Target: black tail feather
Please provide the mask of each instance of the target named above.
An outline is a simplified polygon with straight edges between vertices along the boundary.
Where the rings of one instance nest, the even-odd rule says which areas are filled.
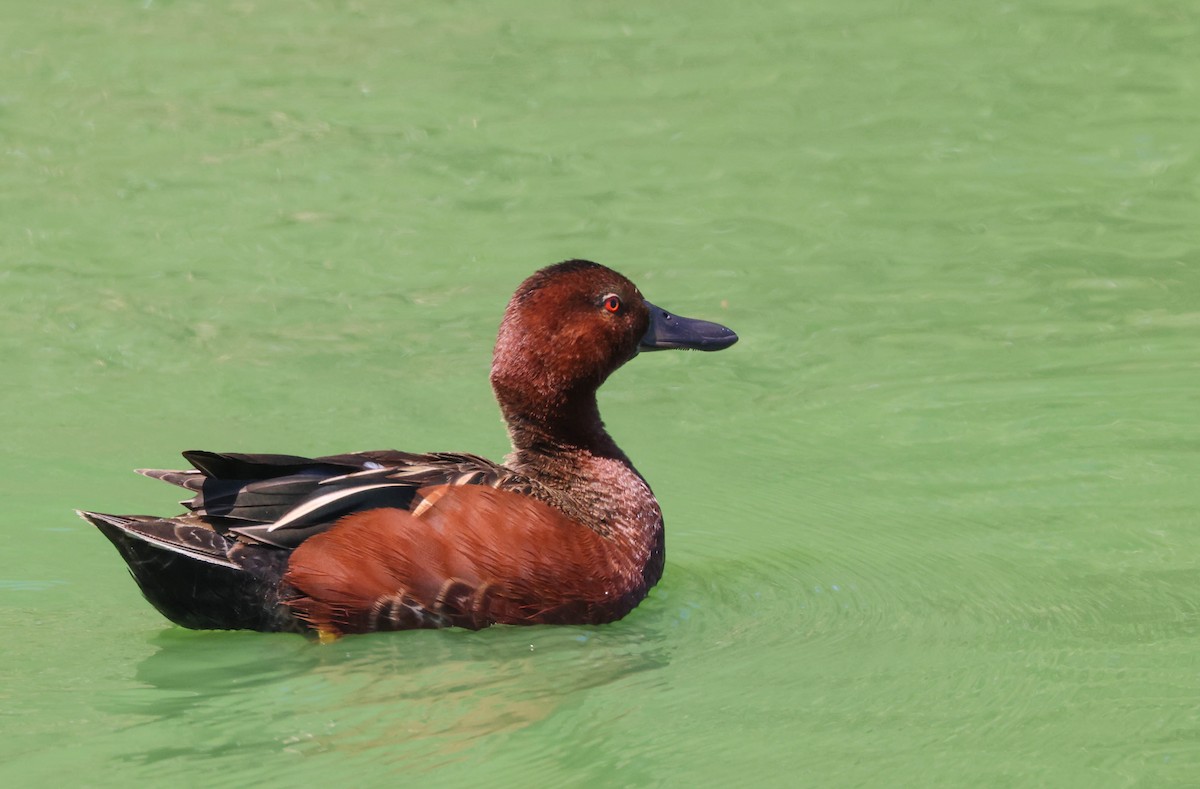
[[[172,622],[193,629],[246,629],[272,631],[297,631],[302,629],[279,600],[280,581],[286,569],[287,552],[264,546],[241,544],[210,528],[143,516],[123,516],[81,511],[77,514],[97,527],[117,548],[146,599]]]

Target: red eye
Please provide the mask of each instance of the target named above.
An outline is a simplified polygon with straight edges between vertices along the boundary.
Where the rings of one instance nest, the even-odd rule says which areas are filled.
[[[604,309],[610,313],[616,314],[621,310],[622,304],[621,299],[615,294],[609,294],[604,298],[603,303]]]

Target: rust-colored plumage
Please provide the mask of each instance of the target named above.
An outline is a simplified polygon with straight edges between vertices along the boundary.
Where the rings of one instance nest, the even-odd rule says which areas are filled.
[[[284,579],[298,594],[289,604],[303,620],[322,631],[334,633],[453,626],[477,629],[491,624],[602,623],[622,617],[644,596],[648,583],[642,572],[646,558],[578,523],[535,499],[489,488],[444,486],[420,489],[412,510],[378,509],[347,516],[329,530],[306,541],[294,552]]]
[[[637,605],[663,570],[663,520],[650,487],[604,429],[596,404],[595,391],[612,372],[641,351],[678,347],[717,351],[736,342],[735,334],[721,325],[674,316],[646,302],[630,280],[596,263],[575,260],[541,270],[522,283],[503,315],[490,378],[514,447],[504,466],[467,453],[415,454],[389,450],[319,457],[186,452],[193,470],[141,472],[192,491],[185,515],[167,518],[80,512],[114,543],[148,600],[166,616],[184,627],[309,632],[326,637],[380,630],[457,626],[476,629],[495,624],[603,623],[620,618]]]

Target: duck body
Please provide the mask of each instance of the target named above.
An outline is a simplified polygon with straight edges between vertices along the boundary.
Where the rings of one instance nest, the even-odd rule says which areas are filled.
[[[192,492],[183,515],[168,518],[79,512],[115,545],[146,598],[169,620],[189,628],[304,632],[332,638],[349,633],[453,626],[478,629],[494,624],[597,624],[619,619],[635,607],[662,575],[664,557],[663,515],[648,485],[604,429],[594,393],[608,375],[642,350],[669,348],[721,349],[735,343],[737,335],[719,324],[676,317],[646,302],[633,284],[615,272],[592,262],[572,260],[543,269],[522,283],[505,312],[495,350],[491,378],[514,448],[503,465],[466,453],[417,454],[387,450],[314,457],[185,451],[192,469],[139,471]]]

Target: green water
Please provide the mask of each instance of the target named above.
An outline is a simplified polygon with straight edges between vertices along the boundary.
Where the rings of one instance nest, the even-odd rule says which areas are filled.
[[[8,3],[0,13],[0,494],[0,781],[2,785],[311,785],[732,786],[1178,786],[1200,784],[1200,535],[1197,519],[1200,270],[1200,17],[1190,2],[590,3],[143,2]],[[735,327],[743,341],[723,354],[657,354],[635,360],[601,391],[607,425],[655,488],[667,517],[668,557],[664,582],[634,614],[614,626],[384,634],[319,646],[296,637],[176,630],[144,603],[111,546],[69,511],[174,512],[177,493],[127,470],[174,466],[182,448],[317,453],[388,447],[504,454],[507,445],[486,381],[493,333],[512,288],[536,267],[576,255],[626,272],[656,304]]]

